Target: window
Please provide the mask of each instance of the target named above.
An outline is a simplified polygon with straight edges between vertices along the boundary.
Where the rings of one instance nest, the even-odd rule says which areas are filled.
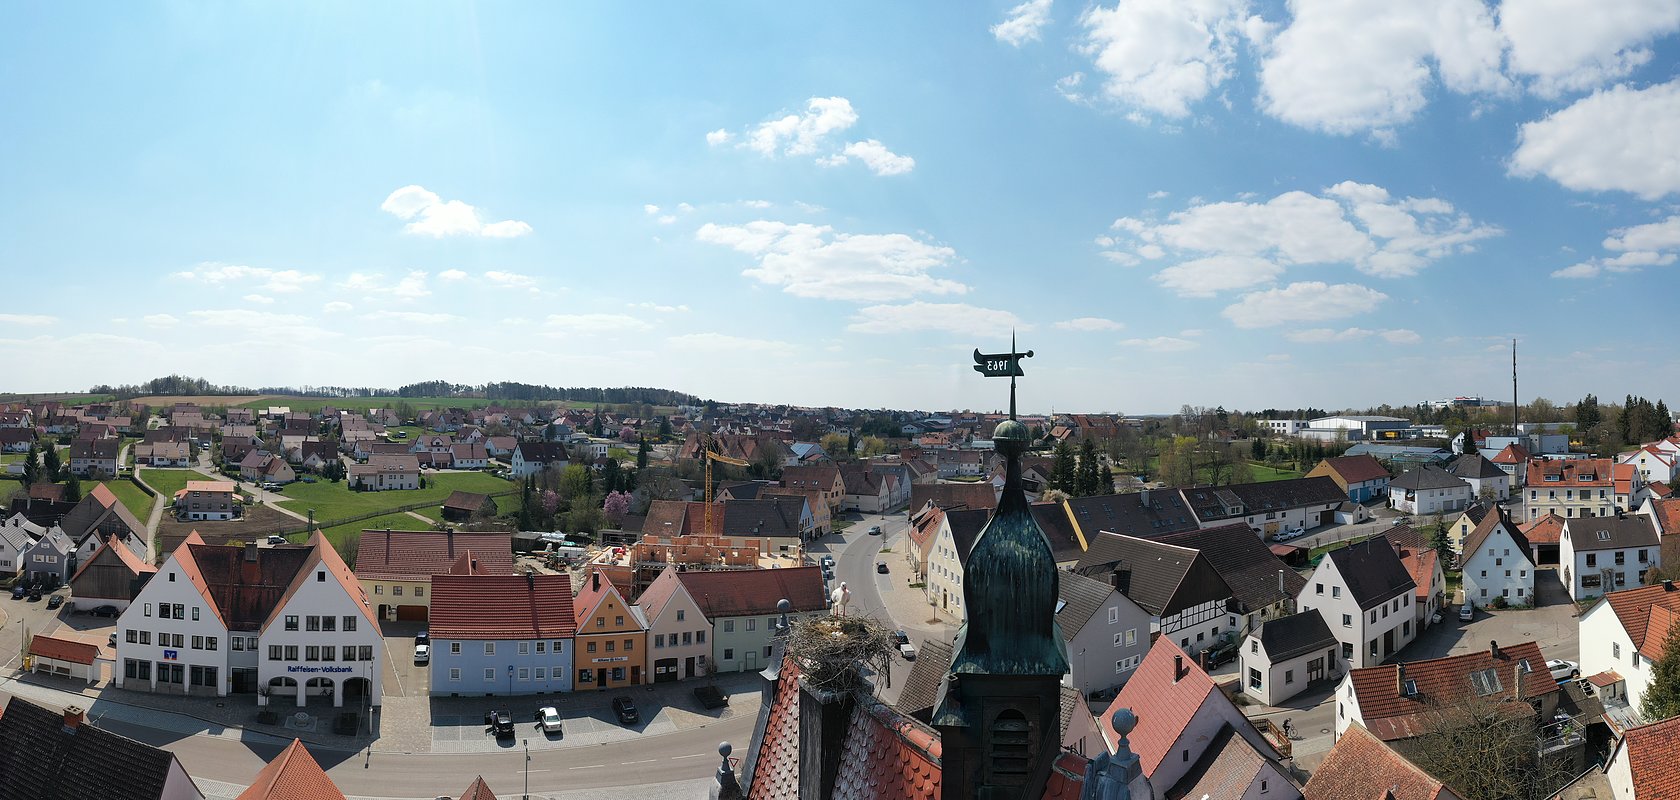
[[[210,636],[206,638],[206,650],[211,651],[218,651],[218,637]],[[239,637],[235,637],[236,642]]]
[[[336,629],[336,618],[332,616],[324,616],[321,620],[321,629],[325,632],[334,632]]]
[[[586,643],[586,653],[593,653],[597,652],[597,643],[592,640]]]
[[[458,682],[461,678],[461,670],[458,668],[451,668],[449,671],[449,679],[453,682]]]
[[[305,617],[306,631],[316,632],[321,630],[320,617],[313,615]]]
[[[605,628],[605,617],[596,617],[596,628]]]
[[[461,643],[457,641],[453,641],[449,643],[450,655],[457,655],[461,653]]]
[[[416,586],[414,588],[413,595],[416,597],[423,597],[425,593],[425,586]]]
[[[1341,595],[1341,587],[1337,586],[1332,586],[1332,598],[1339,598]]]
[[[329,645],[322,647],[322,661],[334,661],[335,651],[336,647]]]
[[[1341,644],[1342,653],[1341,657],[1343,661],[1351,660],[1353,653],[1353,647],[1352,643],[1345,642]]]
[[[140,631],[139,634],[140,641],[139,643],[143,645],[151,645],[151,631]]]
[[[1619,660],[1621,652],[1620,643],[1613,643],[1612,647],[1612,651],[1613,659]]]
[[[342,646],[342,661],[353,661],[357,660],[356,655],[357,655],[355,646]]]
[[[729,633],[733,633],[735,629],[734,620],[724,620],[724,632]]]
[[[654,641],[654,646],[656,649],[663,648],[665,645],[663,634],[655,634]]]
[[[703,644],[706,642],[707,632],[703,629],[695,632],[695,641],[699,644]],[[686,640],[686,633],[685,636],[685,644]]]
[[[1352,623],[1351,621],[1352,619],[1351,615],[1347,614],[1342,614],[1342,623],[1343,627],[1351,627]]]
[[[560,680],[564,675],[562,667],[553,667],[551,670],[551,677],[555,680]]]
[[[149,603],[145,603],[143,606],[143,615],[149,618],[152,614],[152,605]]]
[[[1315,594],[1320,595],[1324,595],[1324,585],[1321,583],[1317,583],[1315,586]]]
[[[359,660],[364,661],[370,661],[374,660],[373,651],[373,646],[359,646],[358,650],[359,654]]]
[[[594,675],[593,670],[587,669],[579,669],[578,682],[581,683],[594,683]]]
[[[615,652],[616,644],[616,640],[607,640],[605,643],[605,651],[610,653]]]
[[[486,641],[484,644],[484,655],[490,656],[495,654],[495,642],[491,641]]]
[[[126,641],[131,644],[136,643],[138,639],[137,635],[137,631],[133,629],[126,630]]]
[[[268,659],[272,661],[282,660],[282,647],[279,645],[269,645]]]
[[[746,624],[745,629],[748,631],[752,631],[756,630],[756,618],[749,618],[745,620]]]
[[[374,594],[379,595],[384,594],[384,589],[383,585],[376,584]]]
[[[494,668],[484,668],[483,673],[483,680],[488,682],[495,680]]]
[[[1596,568],[1596,553],[1588,553],[1586,556],[1586,566],[1589,568]]]
[[[1285,674],[1284,681],[1286,685],[1293,683],[1293,670],[1286,670]]]
[[[317,646],[305,646],[305,661],[319,661],[320,657],[319,652],[321,647]]]
[[[685,610],[679,608],[676,612],[676,621],[681,622],[685,621]]]
[[[1250,642],[1251,649],[1251,653],[1257,654],[1259,651],[1259,640],[1255,640]]]
[[[1121,673],[1136,668],[1140,660],[1140,656],[1132,656],[1115,662],[1115,669],[1116,673]]]
[[[392,585],[392,592],[393,596],[403,596],[403,587],[400,585]]]
[[[683,631],[681,635],[683,645],[688,645],[692,644],[691,637],[691,632]],[[673,634],[673,644],[675,644],[675,634]]]
[[[734,657],[734,652],[732,648],[725,648],[724,652],[722,657],[726,660],[732,660]]]
[[[342,618],[342,630],[346,632],[353,632],[357,630],[356,618],[355,616],[347,615]]]
[[[1257,668],[1249,668],[1249,687],[1255,689],[1261,689],[1263,681],[1262,674]]]
[[[284,622],[285,630],[288,631],[298,631],[298,621],[299,619],[297,615],[287,615]]]
[[[522,641],[517,644],[518,655],[529,655],[529,642]]]
[[[200,617],[200,608],[195,606],[191,610],[191,619],[194,621],[199,621]]]
[[[518,680],[522,681],[526,681],[530,680],[530,668],[522,667],[518,669]]]
[[[557,654],[563,652],[563,645],[561,640],[555,640],[551,642],[551,651]]]
[[[624,616],[615,616],[615,626],[624,626]]]
[[[540,640],[535,643],[535,652],[539,654],[544,654],[546,651],[547,640]]]

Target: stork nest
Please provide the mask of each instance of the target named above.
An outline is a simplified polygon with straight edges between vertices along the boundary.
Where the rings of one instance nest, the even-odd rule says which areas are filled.
[[[896,649],[891,638],[891,631],[873,618],[862,616],[822,616],[793,622],[786,641],[786,653],[795,659],[808,684],[815,688],[838,693],[868,692],[869,685],[863,676],[861,667],[866,664],[879,671],[887,668]]]

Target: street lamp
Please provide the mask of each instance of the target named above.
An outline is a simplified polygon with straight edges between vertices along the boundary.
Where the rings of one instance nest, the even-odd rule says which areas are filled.
[[[513,684],[514,666],[510,664],[507,668],[507,672],[509,681],[509,692],[510,698],[513,693]]]
[[[523,741],[525,751],[524,766],[524,790],[522,794],[522,800],[529,800],[529,766],[531,759],[529,751],[529,739],[525,738]]]

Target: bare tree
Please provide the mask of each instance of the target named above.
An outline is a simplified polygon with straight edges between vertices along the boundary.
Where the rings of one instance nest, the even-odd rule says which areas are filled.
[[[1558,734],[1552,725],[1541,729],[1537,711],[1528,701],[1513,699],[1513,675],[1506,673],[1504,691],[1481,695],[1469,690],[1457,697],[1439,698],[1431,702],[1420,727],[1429,732],[1403,742],[1397,747],[1417,765],[1469,800],[1526,800],[1546,798],[1571,778],[1565,759],[1548,759],[1541,756],[1541,737]],[[1526,679],[1547,679],[1543,671],[1522,676]]]

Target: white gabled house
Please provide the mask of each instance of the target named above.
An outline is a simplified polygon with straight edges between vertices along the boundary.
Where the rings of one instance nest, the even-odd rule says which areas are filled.
[[[1242,682],[1242,691],[1265,705],[1275,706],[1320,682],[1337,679],[1344,667],[1339,658],[1340,645],[1319,611],[1307,611],[1270,620],[1249,634],[1242,643],[1239,652],[1239,676]]]
[[[1650,518],[1643,515],[1619,514],[1612,516],[1566,518],[1560,538],[1560,578],[1572,599],[1577,601],[1640,585],[1644,573],[1652,567],[1660,566],[1661,556],[1657,531]]]
[[[559,442],[519,442],[513,452],[510,462],[511,471],[514,477],[521,478],[536,474],[550,467],[563,468],[569,464],[569,458],[564,444]]]
[[[1509,499],[1511,492],[1511,476],[1479,453],[1470,453],[1457,458],[1447,466],[1446,471],[1466,482],[1470,487],[1472,502],[1485,497],[1499,502]]]
[[[1389,507],[1404,513],[1423,515],[1432,515],[1462,510],[1471,504],[1475,495],[1469,483],[1439,467],[1426,465],[1410,470],[1396,478],[1389,484]]]
[[[1322,559],[1297,598],[1298,611],[1317,610],[1341,644],[1341,661],[1352,669],[1380,664],[1412,641],[1419,632],[1413,603],[1417,585],[1388,538],[1380,536],[1332,550]]]
[[[1463,583],[1467,602],[1479,607],[1486,607],[1502,598],[1505,603],[1516,605],[1530,605],[1534,599],[1535,566],[1530,559],[1530,544],[1500,506],[1495,506],[1464,541],[1464,550],[1460,560]]]
[[[1658,584],[1609,593],[1580,616],[1578,627],[1580,654],[1579,668],[1583,677],[1601,676],[1606,687],[1617,687],[1606,694],[1625,698],[1631,709],[1638,709],[1650,682],[1656,661],[1661,655],[1665,638],[1680,625],[1680,589],[1671,580]]]

